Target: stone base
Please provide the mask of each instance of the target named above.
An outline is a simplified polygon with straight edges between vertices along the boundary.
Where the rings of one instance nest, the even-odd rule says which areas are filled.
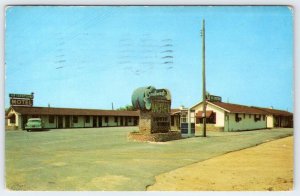
[[[146,141],[155,142],[164,142],[174,140],[182,139],[181,134],[180,132],[174,131],[170,131],[166,133],[158,133],[148,134],[144,134],[140,132],[132,132],[128,134],[128,139],[136,141],[148,142]]]

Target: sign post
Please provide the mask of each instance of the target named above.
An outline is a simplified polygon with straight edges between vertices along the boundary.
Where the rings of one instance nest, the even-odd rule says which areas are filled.
[[[206,89],[205,72],[205,20],[203,20],[202,33],[202,82],[203,86],[202,90],[203,96],[203,115],[204,113],[203,120],[203,137],[206,137]]]

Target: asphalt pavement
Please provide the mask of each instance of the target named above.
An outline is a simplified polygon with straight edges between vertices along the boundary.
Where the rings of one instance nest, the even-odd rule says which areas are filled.
[[[157,175],[194,163],[205,160],[230,152],[250,147],[273,140],[293,135],[293,129],[270,129],[240,132],[207,132],[207,138],[199,136],[191,138],[161,143],[140,142],[130,141],[127,138],[127,134],[131,131],[137,131],[138,127],[112,127],[110,128],[62,129],[50,130],[43,132],[6,131],[6,138],[5,142],[6,152],[6,182],[7,188],[14,190],[103,190],[126,191],[137,191],[146,190],[147,186],[153,184]]]

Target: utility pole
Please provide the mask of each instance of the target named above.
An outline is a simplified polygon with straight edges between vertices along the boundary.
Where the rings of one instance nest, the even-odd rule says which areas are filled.
[[[202,86],[203,94],[203,111],[202,115],[203,119],[203,137],[206,137],[206,87],[205,70],[205,21],[203,18],[202,35],[202,80],[203,88]]]

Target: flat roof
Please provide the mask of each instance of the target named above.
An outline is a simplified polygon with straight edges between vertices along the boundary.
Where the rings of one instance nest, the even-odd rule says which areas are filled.
[[[63,115],[84,116],[133,116],[138,117],[140,112],[141,111],[131,111],[115,110],[111,110],[91,109],[71,108],[65,108],[45,107],[36,107],[16,106],[11,106],[11,107],[14,111],[23,115]],[[180,110],[178,109],[171,109],[171,115],[172,115]]]
[[[109,110],[89,109],[67,108],[63,108],[45,107],[32,107],[16,106],[12,106],[11,108],[18,113],[28,115],[64,115],[85,116],[135,116],[139,116],[139,111],[129,111],[113,110]]]
[[[207,101],[209,104],[214,105],[227,111],[231,113],[236,113],[255,114],[260,114],[265,115],[269,114],[281,116],[291,116],[294,114],[287,111],[280,110],[268,108],[257,107],[253,106],[249,106],[237,104],[221,102],[213,102]],[[203,102],[201,102],[191,107],[193,108],[197,106]]]

